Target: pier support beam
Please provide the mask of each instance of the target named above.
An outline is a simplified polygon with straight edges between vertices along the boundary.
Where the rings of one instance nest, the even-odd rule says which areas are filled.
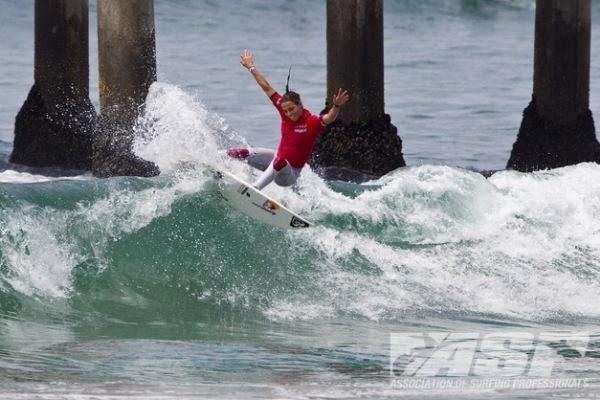
[[[14,144],[10,162],[37,167],[56,167],[80,169],[91,169],[92,137],[96,114],[89,100],[88,0],[35,0],[35,38],[34,83],[24,104],[16,117]]]
[[[600,145],[596,138],[593,118],[589,106],[590,51],[591,31],[591,7],[590,0],[537,0],[536,7],[534,65],[534,80],[532,101],[524,111],[522,123],[508,163],[507,168],[525,172],[543,169],[560,167],[588,161],[600,162]]]
[[[330,127],[328,132],[320,137],[315,146],[311,164],[324,171],[324,175],[331,178],[357,180],[350,171],[360,172],[367,178],[383,175],[392,170],[405,165],[402,153],[402,143],[395,126],[391,124],[389,115],[384,113],[384,65],[383,42],[383,0],[327,0],[327,108],[331,107],[331,98],[338,88],[345,88],[350,92],[351,100],[342,108],[337,122]]]
[[[134,124],[142,109],[151,84],[156,81],[156,63],[154,13],[153,0],[97,0],[99,61],[99,83],[101,114],[96,129],[94,144],[93,171],[96,176],[104,177],[122,175],[155,176],[160,172],[155,164],[137,157],[132,151]]]

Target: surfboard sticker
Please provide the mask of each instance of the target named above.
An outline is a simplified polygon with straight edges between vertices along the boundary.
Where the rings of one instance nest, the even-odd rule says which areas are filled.
[[[277,201],[236,176],[226,171],[212,167],[215,176],[220,182],[220,194],[233,208],[258,221],[281,228],[287,229],[308,228],[312,224],[296,213],[290,210]]]
[[[290,223],[291,227],[296,228],[310,227],[309,223],[302,219],[295,216],[293,216],[291,221]]]

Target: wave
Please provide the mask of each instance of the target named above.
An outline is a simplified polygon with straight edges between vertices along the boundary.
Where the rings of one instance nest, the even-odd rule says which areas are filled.
[[[599,220],[600,165],[586,164],[535,173],[500,172],[487,179],[475,172],[442,166],[423,166],[400,169],[364,185],[324,181],[307,167],[294,190],[270,186],[268,192],[317,224],[313,230],[285,231],[258,224],[226,206],[218,195],[218,186],[206,169],[206,162],[222,164],[236,174],[250,180],[257,174],[243,163],[224,159],[221,148],[244,140],[201,103],[174,86],[156,83],[151,90],[147,111],[138,126],[136,152],[158,163],[164,173],[159,178],[116,178],[99,180],[88,176],[72,179],[34,180],[20,173],[5,175],[0,187],[0,314],[39,316],[41,308],[61,317],[86,316],[129,322],[199,321],[231,315],[252,315],[270,320],[344,317],[386,321],[431,314],[444,316],[478,314],[529,320],[563,320],[578,316],[595,319],[600,298],[600,232],[595,221]]]

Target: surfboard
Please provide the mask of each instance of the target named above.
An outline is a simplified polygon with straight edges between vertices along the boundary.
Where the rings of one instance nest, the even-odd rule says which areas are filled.
[[[219,181],[220,193],[222,197],[230,206],[244,214],[256,220],[269,225],[285,229],[307,228],[312,225],[309,221],[287,208],[282,204],[233,174],[218,168],[212,167],[215,176]]]

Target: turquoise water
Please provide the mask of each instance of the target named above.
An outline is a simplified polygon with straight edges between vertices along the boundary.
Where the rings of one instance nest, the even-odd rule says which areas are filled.
[[[0,5],[3,29],[12,29],[1,54],[17,54],[1,66],[6,100],[0,109],[2,171],[0,182],[0,399],[98,399],[265,398],[273,399],[418,398],[592,398],[597,393],[600,284],[600,206],[600,166],[587,164],[529,174],[501,170],[488,179],[466,168],[497,169],[505,163],[531,90],[532,1],[386,1],[386,106],[403,137],[409,166],[362,185],[324,181],[308,168],[292,190],[269,186],[268,193],[317,224],[314,229],[290,232],[259,225],[226,206],[218,196],[218,186],[203,165],[217,162],[249,181],[257,174],[242,163],[222,158],[222,149],[235,144],[274,145],[278,117],[237,62],[239,48],[252,47],[268,75],[283,81],[288,64],[299,64],[294,80],[313,109],[319,109],[324,91],[324,3],[306,0],[287,5],[257,0],[240,4],[181,1],[156,1],[160,81],[151,88],[146,111],[137,129],[135,152],[161,166],[161,177],[97,179],[85,174],[67,177],[54,170],[52,176],[8,165],[12,120],[30,85],[30,9],[8,0]],[[403,332],[493,335],[513,344],[496,348],[504,362],[490,374],[446,373],[459,387],[412,389],[397,386],[390,365],[394,334]],[[552,379],[579,380],[586,386],[511,388],[471,385],[474,377],[516,379],[525,377],[514,357],[534,354],[553,366]],[[580,333],[588,339],[584,349],[568,341],[545,339],[547,332]],[[481,347],[446,358],[490,359],[490,350]],[[514,339],[529,335],[550,351],[543,352]],[[467,347],[471,341],[463,337],[454,342]]]

